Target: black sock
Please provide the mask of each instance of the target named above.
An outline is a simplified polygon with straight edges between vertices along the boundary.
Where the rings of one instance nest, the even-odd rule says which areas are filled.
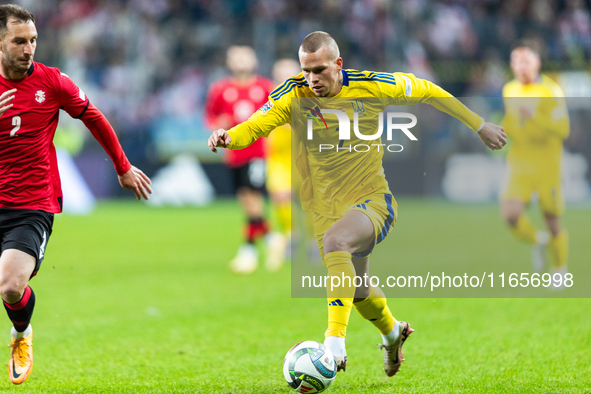
[[[23,296],[19,302],[11,304],[4,302],[4,305],[9,317],[13,324],[17,332],[24,332],[29,325],[32,316],[35,303],[35,295],[31,287],[27,286],[23,295]]]

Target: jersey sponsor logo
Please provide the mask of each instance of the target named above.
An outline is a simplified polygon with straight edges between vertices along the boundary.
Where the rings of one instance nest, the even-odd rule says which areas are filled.
[[[86,101],[86,96],[84,92],[83,93],[82,89],[79,89],[79,97],[82,101]]]
[[[41,90],[38,90],[35,95],[35,100],[39,103],[43,103],[45,100],[45,92]]]
[[[266,114],[274,105],[272,101],[270,100],[266,102],[259,110],[262,114]]]

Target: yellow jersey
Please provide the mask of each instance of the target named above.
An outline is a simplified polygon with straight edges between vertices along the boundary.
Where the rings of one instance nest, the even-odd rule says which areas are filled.
[[[508,164],[512,172],[535,175],[540,174],[552,175],[560,172],[563,140],[568,137],[570,129],[569,117],[563,92],[556,82],[545,75],[541,75],[537,82],[525,86],[516,80],[508,82],[503,89],[503,96],[506,114],[503,123],[506,133],[511,140],[511,144],[507,157]]]
[[[270,193],[291,192],[292,188],[292,175],[291,170],[292,164],[291,160],[292,156],[291,151],[291,128],[288,123],[279,127],[269,135],[267,140],[268,144],[267,169],[267,176],[266,185],[267,189]]]
[[[267,160],[270,161],[282,162],[290,165],[291,159],[291,128],[289,124],[286,124],[279,127],[272,133],[268,136],[268,155]]]
[[[303,180],[300,192],[300,200],[304,210],[318,213],[328,218],[340,218],[357,201],[366,196],[378,193],[390,193],[382,165],[384,148],[380,147],[381,137],[371,140],[359,138],[351,129],[351,137],[344,145],[340,139],[337,117],[326,113],[320,122],[317,116],[313,126],[314,139],[309,139],[306,123],[300,124],[305,117],[318,112],[306,104],[317,102],[342,110],[351,120],[362,111],[374,114],[393,102],[382,100],[383,106],[376,104],[382,98],[395,98],[395,105],[426,103],[457,118],[474,131],[478,131],[484,123],[481,117],[467,108],[450,94],[431,82],[416,77],[412,74],[396,73],[379,73],[368,71],[343,70],[343,85],[336,97],[318,98],[310,88],[302,73],[285,81],[269,95],[269,101],[247,120],[228,131],[232,140],[228,149],[240,149],[248,146],[261,136],[267,136],[280,125],[291,122],[296,166]],[[359,121],[359,133],[368,136],[375,135],[376,120],[365,122]],[[352,151],[351,147],[366,143],[371,149],[366,152]],[[301,112],[292,118],[292,98],[308,98],[300,104],[295,101],[293,108]],[[331,145],[336,149],[322,151],[320,144]]]

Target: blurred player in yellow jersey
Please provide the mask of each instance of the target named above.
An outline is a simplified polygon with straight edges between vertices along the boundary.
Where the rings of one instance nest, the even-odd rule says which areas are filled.
[[[383,150],[375,148],[362,155],[351,153],[347,150],[324,152],[301,136],[306,130],[294,130],[291,137],[300,139],[302,148],[295,162],[304,181],[300,195],[303,208],[314,213],[315,232],[329,277],[362,277],[369,272],[369,256],[376,244],[383,240],[393,226],[396,219],[397,205],[388,187],[382,165]],[[272,92],[267,103],[248,120],[228,131],[221,129],[214,131],[208,142],[209,148],[216,153],[218,147],[240,149],[249,145],[261,136],[266,136],[278,127],[291,121],[291,102],[294,97],[329,97],[350,102],[343,109],[352,119],[351,98],[396,97],[398,104],[428,103],[460,120],[477,134],[490,149],[499,149],[507,142],[502,127],[486,122],[444,90],[428,81],[417,78],[411,74],[344,70],[337,43],[326,32],[313,32],[303,40],[298,52],[302,73],[288,79]],[[328,324],[324,344],[332,351],[339,370],[346,369],[345,335],[352,306],[363,316],[381,332],[384,352],[384,368],[387,375],[392,376],[398,371],[402,360],[402,345],[412,330],[408,322],[394,320],[380,287],[356,287],[327,288],[328,298]],[[335,123],[327,117],[328,126],[314,131],[321,140],[336,141],[340,139]],[[377,136],[374,143],[382,140]],[[358,137],[349,140],[354,143]]]
[[[569,135],[569,118],[563,93],[559,86],[547,76],[540,74],[541,60],[535,43],[524,41],[515,45],[511,55],[511,66],[515,79],[505,85],[503,91],[506,113],[503,123],[508,136],[512,139],[507,157],[508,177],[501,199],[501,208],[502,214],[516,238],[533,245],[532,259],[534,270],[541,271],[545,269],[544,254],[547,245],[552,257],[551,271],[566,274],[567,270],[568,244],[568,234],[565,228],[561,226],[560,217],[564,211],[564,203],[561,188],[561,163],[564,139]],[[549,233],[537,230],[523,212],[533,193],[537,193],[540,207],[543,213]]]
[[[278,270],[284,263],[287,245],[290,239],[291,227],[291,193],[292,189],[291,176],[291,128],[288,123],[277,128],[268,138],[267,179],[266,184],[279,229],[268,235],[268,249],[266,265],[269,270],[274,271]],[[297,74],[300,70],[298,62],[292,59],[281,59],[275,62],[272,72],[274,80],[277,85],[281,83],[293,75]]]
[[[309,247],[308,256],[312,263],[319,263],[321,259],[315,239],[308,239],[314,233],[311,213],[298,211],[299,224],[292,225],[292,217],[297,213],[292,211],[292,190],[299,191],[303,181],[297,172],[293,173],[295,178],[292,178],[292,165],[294,161],[292,157],[292,140],[290,124],[286,124],[275,129],[268,137],[267,179],[266,184],[268,190],[278,226],[277,230],[268,235],[268,249],[266,265],[271,272],[277,270],[284,264],[288,245],[291,241],[291,228],[296,228],[297,232],[296,236]],[[296,60],[287,58],[275,61],[272,72],[275,83],[279,85],[300,72],[300,65]]]

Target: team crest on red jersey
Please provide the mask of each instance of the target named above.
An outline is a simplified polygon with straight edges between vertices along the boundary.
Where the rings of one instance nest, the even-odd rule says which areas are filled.
[[[45,92],[41,90],[38,90],[35,95],[35,100],[39,103],[41,103],[45,101]]]

